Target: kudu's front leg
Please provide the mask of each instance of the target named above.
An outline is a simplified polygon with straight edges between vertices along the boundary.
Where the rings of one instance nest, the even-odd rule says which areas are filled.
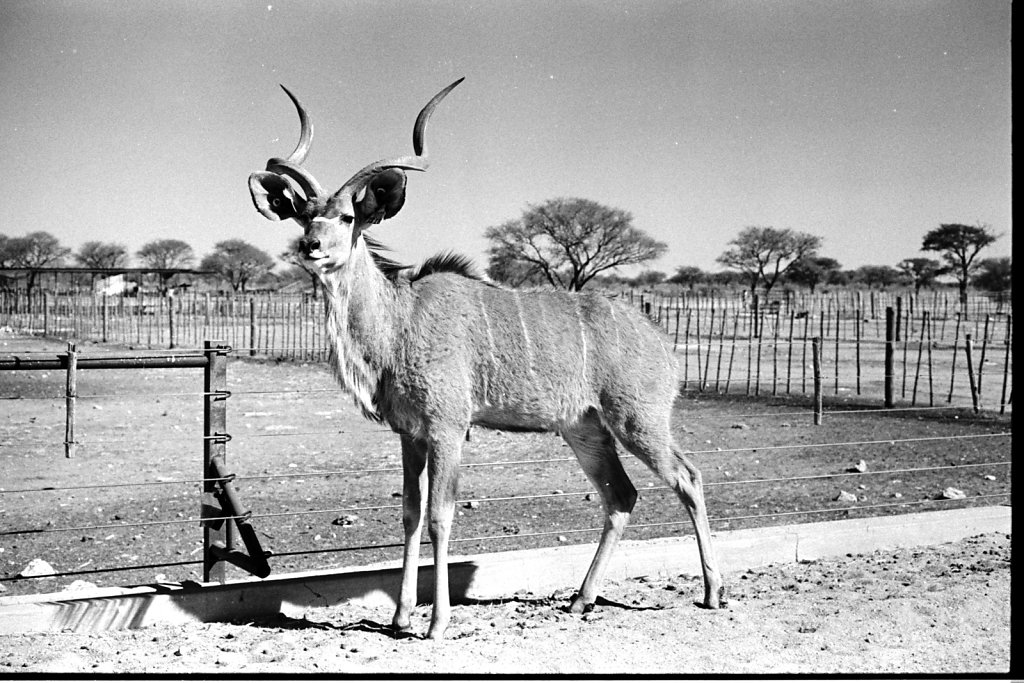
[[[392,624],[396,630],[404,631],[410,629],[412,613],[415,609],[417,598],[417,585],[423,515],[426,503],[426,446],[407,435],[401,435],[403,469],[403,509],[404,549],[401,588]]]
[[[458,468],[461,457],[462,442],[465,432],[464,428],[460,430],[453,430],[438,438],[433,439],[428,452],[427,462],[429,495],[428,504],[428,532],[432,542],[434,559],[434,592],[432,617],[427,637],[433,639],[442,639],[448,625],[451,612],[449,590],[448,563],[448,547],[457,494]]]

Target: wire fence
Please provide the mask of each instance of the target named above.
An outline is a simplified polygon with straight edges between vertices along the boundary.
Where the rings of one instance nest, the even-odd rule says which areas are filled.
[[[0,433],[0,458],[4,465],[0,488],[0,584],[10,595],[62,587],[73,576],[122,583],[200,580],[211,561],[204,531],[219,522],[251,524],[266,544],[273,572],[348,567],[397,558],[401,547],[400,452],[395,434],[322,406],[344,400],[335,389],[314,387],[290,365],[275,366],[276,385],[266,385],[268,366],[241,362],[237,350],[231,358],[232,375],[260,374],[239,384],[211,391],[188,369],[145,370],[129,367],[102,371],[104,379],[75,399],[98,408],[75,434],[78,456],[63,458],[59,421],[40,420],[42,405],[59,414],[67,397],[24,367],[0,373],[0,391],[12,417]],[[781,403],[712,397],[690,389],[676,418],[676,436],[703,470],[713,528],[724,529],[1010,502],[1011,419],[966,405],[874,407],[829,405],[823,425],[815,427],[804,399]],[[474,431],[465,447],[454,549],[466,553],[594,541],[603,524],[598,499],[560,439],[550,435]],[[673,493],[626,452],[621,457],[641,496],[628,531],[632,538],[670,535],[690,528]],[[197,416],[211,400],[226,404],[233,428],[211,436],[202,429]],[[245,507],[230,514],[208,504],[211,489],[230,480]],[[231,472],[210,477],[203,460],[211,442],[230,451]],[[128,413],[152,424],[161,413],[170,424],[118,432]],[[43,361],[54,352],[0,352],[0,370],[13,359]],[[34,558],[48,558],[50,566],[26,571]],[[149,374],[163,372],[157,384]],[[202,357],[198,350],[180,356]]]

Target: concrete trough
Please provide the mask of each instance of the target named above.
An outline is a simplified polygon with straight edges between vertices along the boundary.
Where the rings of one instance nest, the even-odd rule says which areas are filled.
[[[312,607],[339,607],[351,604],[394,606],[400,583],[400,563],[392,562],[350,570],[315,571],[229,581],[224,584],[162,584],[0,598],[0,634],[61,631],[90,632],[144,627],[150,625],[251,619],[279,614],[298,617]],[[1011,506],[994,506],[718,532],[713,537],[727,583],[734,573],[769,564],[803,561],[896,548],[938,544],[990,532],[1011,533]],[[597,547],[590,544],[451,557],[450,586],[452,601],[498,599],[526,590],[540,595],[579,584]],[[608,580],[660,575],[701,574],[695,539],[686,537],[622,542],[608,568]],[[429,602],[434,572],[429,564],[420,568],[420,602]]]

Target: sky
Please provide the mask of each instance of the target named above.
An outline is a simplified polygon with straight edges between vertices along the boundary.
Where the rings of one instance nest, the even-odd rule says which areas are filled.
[[[1010,4],[1008,0],[756,0],[710,2],[655,0],[329,0],[198,1],[0,0],[0,157],[8,170],[0,200],[0,233],[11,237],[45,229],[73,250],[90,240],[123,243],[132,254],[151,239],[182,238],[202,257],[223,239],[245,239],[276,257],[300,231],[295,222],[267,222],[251,205],[246,179],[270,158],[290,154],[298,138],[298,118],[278,83],[290,88],[307,108],[317,131],[306,167],[331,192],[369,161],[411,153],[411,129],[417,113],[434,93],[461,76],[467,79],[437,108],[427,133],[432,165],[426,173],[411,172],[403,212],[372,230],[406,263],[449,249],[486,263],[485,229],[519,217],[529,206],[557,197],[582,197],[632,213],[634,225],[669,246],[665,256],[645,266],[671,274],[680,265],[720,271],[715,260],[744,226],[773,226],[821,236],[821,252],[848,269],[920,256],[923,234],[943,223],[985,224],[1002,237],[983,257],[1011,254]]]

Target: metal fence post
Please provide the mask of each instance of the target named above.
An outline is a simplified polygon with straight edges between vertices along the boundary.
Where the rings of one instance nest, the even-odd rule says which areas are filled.
[[[218,476],[212,463],[214,458],[220,458],[221,462],[226,462],[226,449],[227,431],[226,427],[227,399],[227,355],[230,349],[220,341],[204,341],[206,360],[204,375],[204,472],[203,499],[208,499],[216,490],[216,483],[209,480]],[[215,559],[210,551],[211,544],[218,541],[225,547],[231,547],[231,524],[223,522],[218,524],[204,524],[204,567],[203,578],[205,582],[216,581],[222,583],[226,581],[225,563]]]
[[[65,458],[72,458],[76,452],[75,430],[76,420],[77,376],[78,353],[75,342],[69,342],[67,346],[66,399],[65,450]]]

